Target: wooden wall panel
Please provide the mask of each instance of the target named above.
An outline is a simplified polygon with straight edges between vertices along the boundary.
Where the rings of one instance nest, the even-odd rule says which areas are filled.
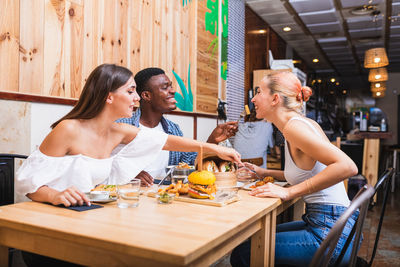
[[[208,48],[210,44],[215,38],[211,33],[205,30],[205,13],[210,11],[209,10],[206,5],[206,1],[198,1],[197,24],[197,51],[197,80],[196,103],[196,109],[198,112],[215,113],[217,108],[218,88],[218,49],[215,50],[214,57]]]
[[[65,87],[70,89],[70,97],[74,98],[78,98],[80,94],[83,85],[82,80],[83,47],[84,36],[83,17],[83,5],[70,1],[66,1],[66,21],[65,32],[66,36],[65,47],[66,45],[65,54],[65,70],[67,79],[65,81]]]
[[[45,0],[44,23],[44,83],[43,94],[51,96],[62,96],[60,97],[70,96],[65,92],[66,86],[65,88],[64,55],[65,51],[64,36],[65,12],[65,1],[61,0]],[[69,88],[67,88],[68,92]]]
[[[44,25],[44,1],[20,0],[20,40],[19,38],[20,45],[20,55],[18,61],[14,64],[19,65],[19,81],[18,92],[34,94],[43,94],[44,76],[44,71],[43,67],[44,61],[44,41],[43,37],[44,33],[44,27],[38,27],[38,25]]]
[[[177,92],[182,93],[175,74],[181,79],[187,90],[190,86],[193,94],[193,111],[215,113],[218,94],[218,49],[213,55],[208,47],[216,36],[205,30],[205,13],[209,12],[206,1],[156,0],[4,0],[0,2],[1,15],[0,20],[0,91],[10,91],[37,95],[62,97],[75,99],[79,97],[84,84],[93,69],[103,63],[112,63],[129,67],[134,74],[145,67],[159,67],[165,70]]]
[[[100,15],[98,11],[100,10],[100,1],[96,0],[85,0],[83,10],[84,15],[83,16],[84,33],[83,46],[82,74],[82,86],[83,86],[92,70],[101,63],[100,58],[100,53],[99,48],[101,43],[100,22]]]
[[[19,71],[18,67],[19,55],[19,2],[12,0],[2,0],[0,3],[0,53],[1,57],[0,62],[0,73],[6,74],[8,75],[1,75],[0,84],[0,90],[18,91]]]

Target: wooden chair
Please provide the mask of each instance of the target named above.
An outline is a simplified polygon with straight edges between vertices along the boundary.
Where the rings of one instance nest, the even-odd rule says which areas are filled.
[[[365,185],[359,192],[353,200],[348,208],[340,217],[334,225],[330,231],[328,235],[321,244],[319,248],[315,254],[310,265],[313,267],[328,266],[329,262],[336,247],[339,239],[345,226],[347,221],[354,212],[358,209],[360,209],[359,215],[351,233],[350,232],[351,237],[349,236],[348,240],[352,240],[354,233],[355,235],[349,266],[354,266],[357,253],[358,249],[358,245],[354,244],[359,244],[361,237],[362,228],[368,208],[369,202],[375,191],[373,187],[369,185]],[[345,254],[347,247],[342,249],[342,253]],[[340,263],[339,258],[336,263]]]

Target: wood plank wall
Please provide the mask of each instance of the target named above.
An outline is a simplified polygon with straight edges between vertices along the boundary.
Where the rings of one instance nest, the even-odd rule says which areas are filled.
[[[181,77],[186,86],[188,82],[188,72],[190,63],[190,79],[194,100],[194,112],[216,113],[216,105],[218,93],[217,78],[218,68],[217,59],[211,60],[207,48],[213,37],[204,27],[204,13],[208,12],[205,1],[188,1],[184,5],[181,0],[0,0],[0,91],[69,98],[75,99],[79,97],[83,85],[91,71],[97,66],[103,63],[112,63],[128,67],[135,73],[141,69],[154,66],[164,69],[179,93],[180,89],[172,72],[173,71]]]

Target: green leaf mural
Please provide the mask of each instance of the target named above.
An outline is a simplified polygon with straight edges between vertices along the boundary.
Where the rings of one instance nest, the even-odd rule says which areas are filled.
[[[221,53],[221,77],[226,81],[227,69],[227,53],[228,31],[228,0],[220,0],[223,1],[222,3],[221,21],[222,27]],[[218,20],[218,14],[219,0],[207,0],[207,7],[210,12],[205,12],[205,30],[210,32],[213,35],[218,35],[218,30],[219,25]],[[210,61],[214,58],[216,50],[218,47],[218,36],[210,43],[207,52],[213,47],[211,54]]]
[[[182,0],[182,5],[184,6],[188,4],[188,3],[192,1],[190,0]]]
[[[175,77],[181,90],[182,94],[181,94],[177,92],[175,94],[175,98],[177,102],[177,107],[183,111],[188,111],[193,112],[193,96],[191,88],[190,71],[190,64],[189,62],[188,75],[188,86],[186,87],[183,81],[177,73],[173,70],[173,74]]]

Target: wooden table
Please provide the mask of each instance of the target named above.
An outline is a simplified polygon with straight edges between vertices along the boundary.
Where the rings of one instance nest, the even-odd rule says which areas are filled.
[[[169,205],[156,204],[156,199],[142,196],[138,208],[120,209],[113,203],[106,204],[104,208],[81,212],[70,210],[41,203],[27,202],[0,207],[0,266],[7,266],[8,258],[8,247],[15,248],[75,263],[93,266],[168,266],[208,266],[226,254],[242,242],[251,236],[251,266],[274,266],[276,213],[278,206],[282,203],[279,199],[269,198],[257,198],[249,196],[247,192],[239,190],[241,201],[222,207],[216,207],[175,201]]]

